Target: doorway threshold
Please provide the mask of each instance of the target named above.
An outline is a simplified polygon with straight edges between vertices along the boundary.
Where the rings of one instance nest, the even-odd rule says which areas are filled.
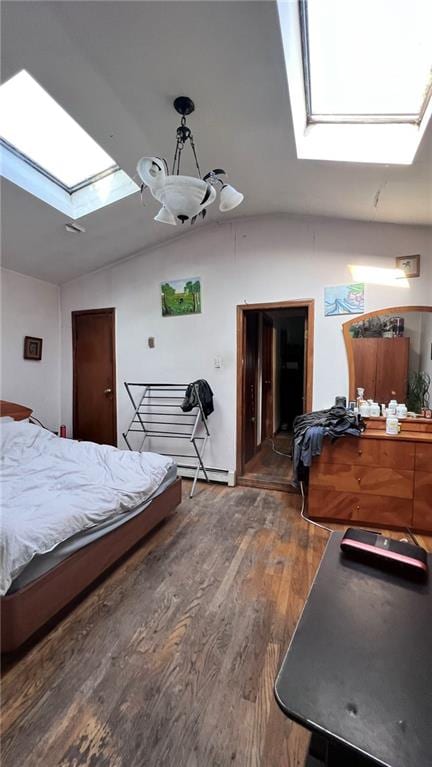
[[[264,440],[253,457],[247,462],[237,481],[241,484],[266,489],[278,490],[291,493],[298,492],[292,485],[293,470],[291,456],[292,433],[279,432],[271,437]]]
[[[285,492],[292,494],[297,494],[300,492],[287,480],[282,480],[279,476],[278,478],[270,476],[256,475],[248,472],[247,474],[237,477],[237,484],[241,486],[252,487],[262,489],[273,490]]]

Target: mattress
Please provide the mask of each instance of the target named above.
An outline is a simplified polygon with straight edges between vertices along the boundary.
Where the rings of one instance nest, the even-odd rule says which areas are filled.
[[[93,528],[80,532],[60,544],[53,550],[41,555],[36,555],[12,583],[7,593],[9,595],[25,587],[33,581],[56,567],[64,560],[79,550],[121,526],[136,516],[144,512],[151,504],[152,500],[158,496],[176,480],[177,474],[177,466],[173,464],[157,490],[153,493],[152,497],[129,511],[122,513],[121,517],[101,523]]]
[[[158,490],[173,466],[172,459],[153,453],[141,453],[88,442],[80,442],[58,438],[46,430],[28,423],[1,423],[0,435],[2,458],[0,462],[0,492],[2,508],[0,518],[0,594],[8,594],[11,586],[36,557],[47,555],[81,534],[93,534],[98,529],[108,530],[111,523],[123,523],[131,512],[139,512]]]

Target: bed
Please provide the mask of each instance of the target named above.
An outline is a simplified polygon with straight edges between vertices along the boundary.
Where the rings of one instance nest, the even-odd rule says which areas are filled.
[[[0,407],[1,417],[0,426],[2,449],[1,489],[3,502],[0,575],[1,643],[2,653],[15,650],[62,609],[175,509],[181,500],[181,482],[176,476],[176,467],[172,460],[154,453],[138,453],[92,443],[61,439],[47,430],[28,422],[24,407],[2,401]]]

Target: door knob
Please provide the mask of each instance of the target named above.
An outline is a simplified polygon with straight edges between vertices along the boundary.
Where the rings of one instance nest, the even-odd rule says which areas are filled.
[[[112,393],[112,389],[111,388],[107,388],[105,389],[104,390],[104,394],[108,394]]]

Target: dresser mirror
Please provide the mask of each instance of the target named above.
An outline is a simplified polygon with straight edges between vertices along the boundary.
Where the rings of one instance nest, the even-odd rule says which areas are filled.
[[[407,405],[408,411],[421,415],[432,406],[432,306],[400,306],[386,308],[363,314],[342,324],[348,360],[349,374],[349,398],[354,401],[358,387],[364,388],[364,398],[380,403],[388,403],[392,398]]]

